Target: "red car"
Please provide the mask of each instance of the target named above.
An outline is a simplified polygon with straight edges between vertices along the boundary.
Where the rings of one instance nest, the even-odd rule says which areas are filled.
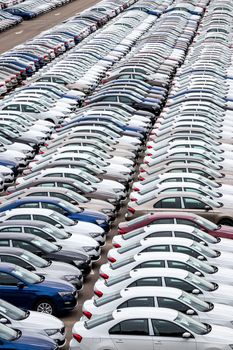
[[[161,213],[155,213],[147,214],[137,218],[130,221],[120,223],[118,227],[118,234],[124,234],[131,231],[148,225],[155,224],[182,224],[194,226],[201,230],[206,232],[215,237],[219,237],[233,239],[233,227],[224,225],[217,225],[204,218],[192,213],[178,212],[168,212]]]

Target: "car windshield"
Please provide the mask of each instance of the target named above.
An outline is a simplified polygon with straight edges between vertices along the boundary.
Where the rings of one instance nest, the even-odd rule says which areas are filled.
[[[69,238],[70,235],[67,233],[51,225],[49,226],[51,227],[43,227],[43,231],[46,232],[54,237],[58,239],[65,239]]]
[[[87,203],[88,201],[88,199],[81,195],[74,192],[74,191],[71,190],[67,193],[66,194],[67,196],[79,203]]]
[[[196,268],[199,270],[203,271],[205,273],[211,274],[215,272],[215,270],[212,266],[205,262],[204,262],[192,257],[190,257],[187,262],[187,263]]]
[[[196,310],[203,312],[208,311],[210,307],[211,306],[207,303],[194,296],[183,291],[180,297],[179,296],[179,300],[183,302]]]
[[[192,318],[187,316],[180,313],[179,313],[175,320],[174,320],[177,324],[193,333],[201,335],[207,334],[209,332],[209,328],[204,324],[197,321]]]
[[[209,282],[203,278],[201,278],[193,274],[189,273],[187,277],[184,279],[193,284],[199,289],[199,288],[206,291],[213,291],[215,288],[214,284],[213,284],[210,282]]]
[[[59,204],[60,206],[71,213],[80,213],[82,210],[81,209],[66,201],[60,201]]]
[[[193,242],[193,243],[190,247],[201,254],[207,257],[214,258],[218,256],[218,254],[213,250],[208,247],[201,244],[197,242]]]
[[[122,281],[129,279],[131,277],[129,273],[128,274],[124,274],[116,277],[111,278],[105,281],[105,285],[109,287]]]
[[[122,239],[127,240],[137,236],[145,232],[144,228],[140,228],[135,230],[134,230],[126,234],[122,235]]]
[[[100,167],[103,167],[107,165],[107,163],[103,161],[96,157],[97,158],[91,157],[87,157],[87,159],[91,161],[93,163]]]
[[[109,295],[105,297],[104,297],[94,300],[94,305],[97,307],[99,307],[103,305],[116,300],[121,298],[121,296],[120,292],[116,292],[118,293],[114,293]]]
[[[75,225],[74,221],[68,218],[67,218],[59,213],[53,213],[49,216],[53,219],[59,223],[66,226],[73,226]]]
[[[1,299],[0,300],[0,313],[14,320],[22,320],[27,318],[29,314],[27,311],[24,311],[17,307]]]
[[[94,318],[93,320],[87,321],[84,323],[85,328],[90,329],[91,329],[100,325],[102,325],[102,324],[113,320],[112,314],[108,315],[107,315]]]
[[[41,281],[41,277],[21,267],[15,267],[11,272],[14,276],[21,279],[25,282],[30,284],[34,284],[42,282]]]
[[[218,226],[217,225],[202,217],[198,217],[195,221],[201,226],[205,227],[206,228],[209,230],[217,230],[218,228]]]
[[[210,234],[205,233],[205,232],[195,228],[193,232],[193,234],[197,236],[201,240],[205,241],[209,243],[214,243],[214,244],[218,242],[218,241],[215,237],[210,235]]]
[[[50,253],[58,251],[59,249],[56,245],[45,240],[39,237],[38,237],[36,238],[35,238],[31,241],[34,245],[48,253]]]
[[[43,268],[48,266],[48,262],[44,259],[28,251],[25,251],[19,256],[23,259],[27,261],[33,265],[40,268]]]
[[[17,330],[16,332],[15,330],[0,323],[0,339],[3,339],[7,341],[11,341],[17,338],[18,336]]]

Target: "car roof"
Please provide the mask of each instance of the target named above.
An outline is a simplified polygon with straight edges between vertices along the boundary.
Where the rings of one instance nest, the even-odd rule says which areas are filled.
[[[43,221],[35,220],[7,220],[3,222],[0,222],[0,228],[3,227],[7,226],[11,227],[16,226],[29,226],[33,227],[35,226],[41,228],[42,228],[48,225],[49,227],[50,225],[50,224]]]
[[[0,254],[8,254],[20,256],[23,252],[24,254],[24,250],[20,248],[10,247],[0,247]]]
[[[168,252],[145,252],[142,254],[135,254],[134,257],[135,262],[141,261],[154,260],[165,260],[176,259],[180,261],[187,262],[190,258],[194,258],[184,253]],[[128,258],[124,259],[127,260],[127,259]],[[123,263],[123,258],[122,261]]]
[[[134,287],[126,288],[121,290],[120,293],[122,297],[133,297],[138,296],[136,297],[145,296],[155,296],[172,297],[176,299],[178,299],[183,292],[183,291],[177,288],[167,287],[147,286],[136,286],[138,287]]]
[[[38,213],[46,215],[51,215],[53,213],[57,213],[49,209],[39,208],[15,208],[13,209],[2,213],[9,214],[13,214],[9,216],[12,216],[18,214],[34,214]]]
[[[130,276],[133,278],[138,277],[155,276],[170,276],[179,278],[183,279],[186,278],[189,273],[188,271],[174,268],[145,268],[141,269],[137,269],[130,271]]]
[[[16,239],[26,241],[32,241],[30,240],[34,239],[38,237],[32,234],[19,233],[15,232],[17,233],[11,232],[9,235],[9,232],[4,233],[3,231],[0,236],[0,240],[3,239]]]
[[[15,268],[18,267],[14,264],[9,263],[5,263],[1,262],[0,265],[0,271],[10,272],[11,271]]]

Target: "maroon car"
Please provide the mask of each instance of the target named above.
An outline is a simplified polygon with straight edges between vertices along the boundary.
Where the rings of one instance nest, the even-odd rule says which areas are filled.
[[[190,225],[195,227],[201,230],[206,232],[215,237],[219,237],[233,239],[233,227],[224,225],[217,225],[197,215],[192,213],[178,212],[171,212],[167,211],[169,212],[153,213],[147,214],[134,219],[130,221],[120,223],[118,227],[118,234],[124,234],[131,231],[148,225],[155,224],[181,224]]]

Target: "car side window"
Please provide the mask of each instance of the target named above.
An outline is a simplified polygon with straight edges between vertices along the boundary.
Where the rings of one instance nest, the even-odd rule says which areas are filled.
[[[0,228],[0,232],[14,232],[21,233],[22,231],[22,227],[6,227],[1,229]]]
[[[154,245],[156,246],[152,246],[148,247],[141,252],[169,252],[170,250],[170,249],[169,245]]]
[[[128,287],[143,286],[162,286],[162,278],[158,277],[159,278],[155,277],[150,277],[146,278],[143,278],[139,279],[136,281],[130,284]]]
[[[35,192],[33,193],[28,194],[31,196],[48,196],[48,192]]]
[[[176,245],[172,245],[172,248],[173,252],[182,253],[187,254],[196,258],[200,255],[200,253],[195,251],[196,250],[191,249],[188,247]]]
[[[194,288],[194,286],[187,282],[178,278],[165,277],[165,283],[167,287],[172,287],[177,288],[183,290],[187,292],[192,292]]]
[[[172,322],[165,320],[151,319],[154,333],[155,336],[166,337],[182,337],[182,336],[186,331],[186,330]]]
[[[131,320],[126,320],[121,322],[113,327],[109,330],[109,334],[115,335],[114,334],[128,335],[145,336],[149,336],[149,329],[148,320],[146,319],[129,319]]]
[[[165,268],[165,261],[159,260],[157,261],[147,261],[140,264],[136,267],[135,266],[135,270],[137,268]]]
[[[25,230],[26,233],[33,234],[47,240],[51,241],[51,236],[50,236],[46,233],[39,229],[38,229],[31,227],[26,227]]]
[[[62,214],[65,215],[67,214],[67,211],[60,207],[54,204],[50,203],[41,203],[42,208],[53,210]]]
[[[179,197],[174,197],[176,198],[166,198],[159,201],[154,204],[154,208],[177,208],[175,209],[181,208],[181,201]]]
[[[162,297],[157,297],[158,306],[163,308],[167,308],[174,309],[181,312],[188,312],[186,311],[190,309],[190,306],[185,305],[187,304],[182,303],[178,300],[170,298]],[[196,315],[196,312],[195,313]]]
[[[19,281],[18,279],[11,275],[7,273],[1,272],[0,273],[0,285],[15,286],[16,286]]]
[[[31,216],[29,215],[24,214],[22,215],[16,215],[9,218],[8,220],[30,220],[31,218]]]
[[[12,104],[10,105],[9,105],[3,108],[3,110],[9,110],[16,111],[20,111],[20,107],[21,106]]]
[[[14,264],[18,266],[24,267],[28,266],[28,264],[22,260],[17,257],[14,256],[0,255],[0,260],[1,262],[10,263]]]
[[[176,220],[177,224],[180,224],[192,226],[198,228],[199,226],[194,222],[187,219],[181,219],[177,218]]]
[[[6,239],[1,239],[0,242],[0,246],[4,247],[5,246],[10,246],[10,241]]]
[[[164,218],[155,220],[154,221],[150,223],[154,225],[155,224],[174,224],[174,219],[170,218]]]
[[[139,298],[134,298],[130,299],[127,301],[118,306],[117,309],[119,309],[129,307],[154,307],[154,297],[137,297]]]
[[[39,111],[33,107],[29,105],[22,105],[22,111],[25,112],[32,113],[30,112],[35,113],[39,113]]]
[[[200,239],[199,239],[195,236],[190,233],[179,231],[175,231],[175,237],[184,238],[186,238],[194,240],[198,242],[200,242]]]
[[[12,240],[13,246],[14,247],[15,247],[27,250],[33,253],[37,253],[38,251],[38,249],[34,246],[31,244],[27,242],[22,241]]]
[[[191,266],[185,263],[177,261],[168,261],[167,263],[169,268],[176,268],[186,270],[190,272],[195,273],[197,270]]]
[[[172,237],[172,231],[160,231],[152,233],[148,236],[147,235],[147,239],[149,237]]]
[[[17,207],[19,208],[39,208],[39,203],[24,203],[26,204],[22,204]]]
[[[33,219],[36,220],[43,221],[53,225],[56,225],[56,221],[55,221],[49,217],[35,214],[34,216],[33,214]]]
[[[194,198],[189,197],[185,197],[184,199],[184,203],[185,209],[205,209],[205,203],[201,201]]]

